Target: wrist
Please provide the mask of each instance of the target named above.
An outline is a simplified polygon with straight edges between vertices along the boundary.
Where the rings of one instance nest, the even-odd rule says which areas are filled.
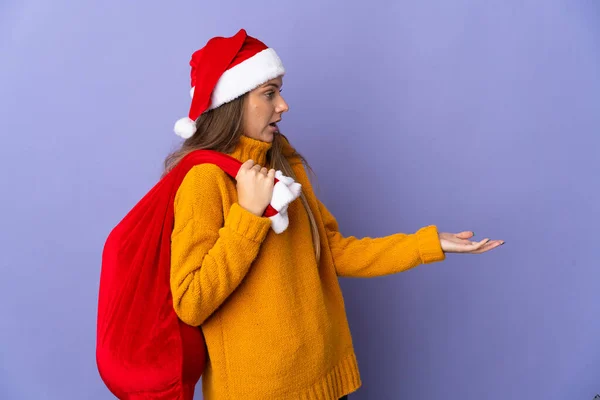
[[[256,216],[261,217],[264,213],[264,208],[261,212],[261,210],[256,208],[256,207],[247,206],[241,203],[240,204],[240,205],[242,208]]]

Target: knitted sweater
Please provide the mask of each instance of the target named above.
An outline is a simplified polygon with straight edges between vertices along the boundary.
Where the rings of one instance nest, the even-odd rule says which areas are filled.
[[[287,399],[332,400],[357,390],[361,383],[338,277],[372,277],[395,273],[445,258],[435,225],[427,226],[412,234],[397,234],[381,238],[344,237],[339,233],[336,220],[315,196],[303,165],[299,159],[290,157],[294,150],[287,143],[283,151],[291,163],[315,216],[321,238],[321,261],[317,263],[313,246],[309,219],[299,198],[289,205],[289,228],[279,235],[270,230],[270,219],[253,215],[238,204],[235,182],[216,166],[205,164],[194,167],[185,177],[175,197],[175,222],[172,238],[171,287],[175,311],[184,322],[202,328],[208,349],[208,363],[202,379],[205,400],[238,399]],[[243,162],[250,158],[264,166],[271,144],[243,136],[232,156]]]

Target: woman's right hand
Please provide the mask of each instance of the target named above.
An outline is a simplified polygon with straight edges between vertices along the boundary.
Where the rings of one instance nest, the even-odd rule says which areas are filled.
[[[238,203],[246,210],[258,216],[262,216],[267,207],[271,201],[274,187],[275,169],[269,170],[265,167],[255,164],[253,160],[249,160],[242,164],[236,177],[236,184],[238,195]]]

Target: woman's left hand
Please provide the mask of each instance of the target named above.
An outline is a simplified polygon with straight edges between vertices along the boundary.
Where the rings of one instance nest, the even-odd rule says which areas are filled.
[[[442,250],[446,253],[456,253],[479,254],[489,251],[499,246],[504,244],[504,240],[491,240],[488,238],[475,242],[468,240],[473,237],[474,233],[470,231],[465,231],[457,234],[447,233],[439,233]]]

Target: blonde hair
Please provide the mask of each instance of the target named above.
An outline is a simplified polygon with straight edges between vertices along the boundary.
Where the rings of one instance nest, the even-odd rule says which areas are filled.
[[[244,104],[247,94],[202,114],[196,121],[196,133],[190,138],[184,141],[180,148],[167,156],[165,160],[163,176],[179,163],[185,156],[196,150],[207,149],[229,154],[235,149],[242,134],[242,127]],[[267,153],[268,167],[280,170],[285,175],[297,179],[295,174],[288,160],[283,153],[284,140],[288,140],[281,134],[275,134],[271,149]],[[300,199],[307,213],[311,228],[313,245],[317,262],[320,258],[320,237],[315,217],[309,205],[305,195],[302,191]],[[304,157],[294,150],[292,157],[298,157],[306,168],[312,172],[310,166]]]

